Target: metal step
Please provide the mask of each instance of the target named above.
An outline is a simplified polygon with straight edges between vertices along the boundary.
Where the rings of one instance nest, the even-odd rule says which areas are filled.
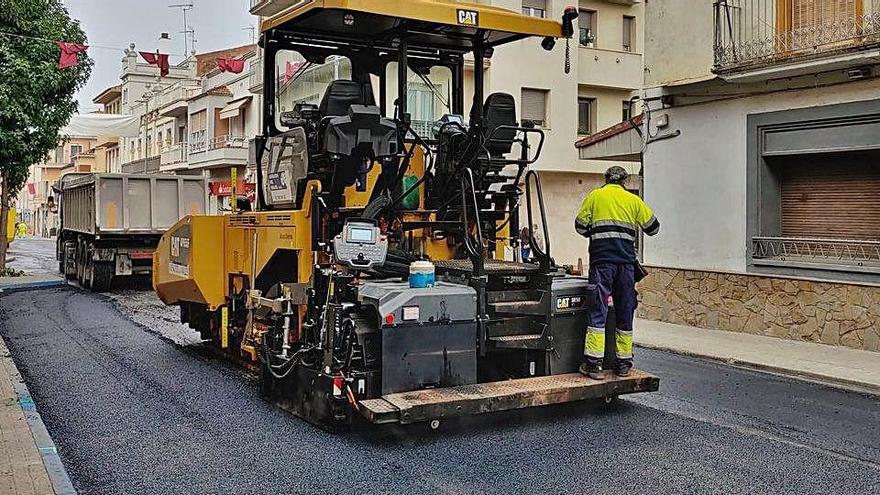
[[[524,315],[541,316],[545,314],[546,312],[541,301],[516,301],[494,302],[489,305],[497,314],[516,315]]]
[[[540,350],[545,348],[545,343],[541,334],[526,334],[524,335],[512,335],[492,337],[488,339],[496,348],[515,349],[536,349]]]
[[[487,338],[515,335],[534,334],[542,327],[542,323],[536,322],[534,317],[530,316],[515,316],[513,317],[508,317],[492,319],[486,322],[486,326]]]
[[[584,400],[609,398],[625,394],[658,391],[660,378],[638,370],[632,370],[627,378],[618,377],[607,371],[604,380],[599,381],[590,379],[579,374],[571,374],[526,378],[444,388],[413,391],[391,394],[378,398],[360,401],[358,409],[368,421],[377,424],[396,423],[407,424],[459,416],[471,415]]]

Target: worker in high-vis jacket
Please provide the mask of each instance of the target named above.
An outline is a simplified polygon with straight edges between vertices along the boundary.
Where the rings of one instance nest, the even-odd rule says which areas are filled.
[[[637,302],[635,283],[643,271],[636,258],[635,242],[639,229],[651,237],[659,232],[660,224],[649,206],[638,196],[627,191],[624,186],[629,174],[621,167],[615,166],[608,169],[605,175],[606,185],[591,192],[584,201],[575,223],[577,232],[590,240],[589,249],[589,277],[591,282],[597,286],[601,301],[591,313],[585,340],[585,361],[580,368],[581,373],[597,380],[604,379],[602,367],[605,348],[605,330],[610,295],[616,316],[616,359],[614,371],[618,376],[627,376],[632,368],[633,356],[633,320]]]

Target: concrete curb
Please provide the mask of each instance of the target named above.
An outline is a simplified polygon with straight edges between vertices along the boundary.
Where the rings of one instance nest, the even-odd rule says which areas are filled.
[[[735,358],[683,350],[661,345],[638,343],[633,344],[637,347],[673,353],[676,354],[704,359],[726,364],[751,368],[757,370],[788,377],[822,384],[851,391],[880,396],[880,385],[873,383],[855,381],[826,374],[806,372],[801,370],[795,370],[774,365]]]
[[[0,343],[7,351],[7,355],[0,355],[0,359],[8,361],[9,376],[16,393],[18,403],[23,412],[47,473],[55,495],[76,495],[77,493],[58,454],[56,446],[38,412],[28,389],[11,356],[10,352],[0,336]]]
[[[56,280],[38,280],[7,283],[0,283],[0,293],[5,292],[10,292],[42,289],[60,287],[66,285],[64,280],[60,278]]]

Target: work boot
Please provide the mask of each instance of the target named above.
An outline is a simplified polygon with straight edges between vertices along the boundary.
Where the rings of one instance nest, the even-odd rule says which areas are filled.
[[[596,365],[592,365],[588,363],[583,363],[579,368],[579,372],[584,375],[595,380],[604,380],[604,375],[600,366]]]
[[[628,362],[621,362],[616,365],[614,370],[615,374],[619,377],[629,377],[632,367],[632,363]]]

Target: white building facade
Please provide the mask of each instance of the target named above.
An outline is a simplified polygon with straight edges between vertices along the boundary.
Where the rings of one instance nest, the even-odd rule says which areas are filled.
[[[781,0],[725,1],[665,0],[646,4],[645,100],[649,107],[643,128],[648,142],[644,152],[644,196],[662,222],[661,235],[646,241],[643,260],[656,271],[643,288],[642,316],[679,323],[880,350],[880,166],[880,90],[876,53],[880,31],[880,2],[870,0],[816,1]]]

